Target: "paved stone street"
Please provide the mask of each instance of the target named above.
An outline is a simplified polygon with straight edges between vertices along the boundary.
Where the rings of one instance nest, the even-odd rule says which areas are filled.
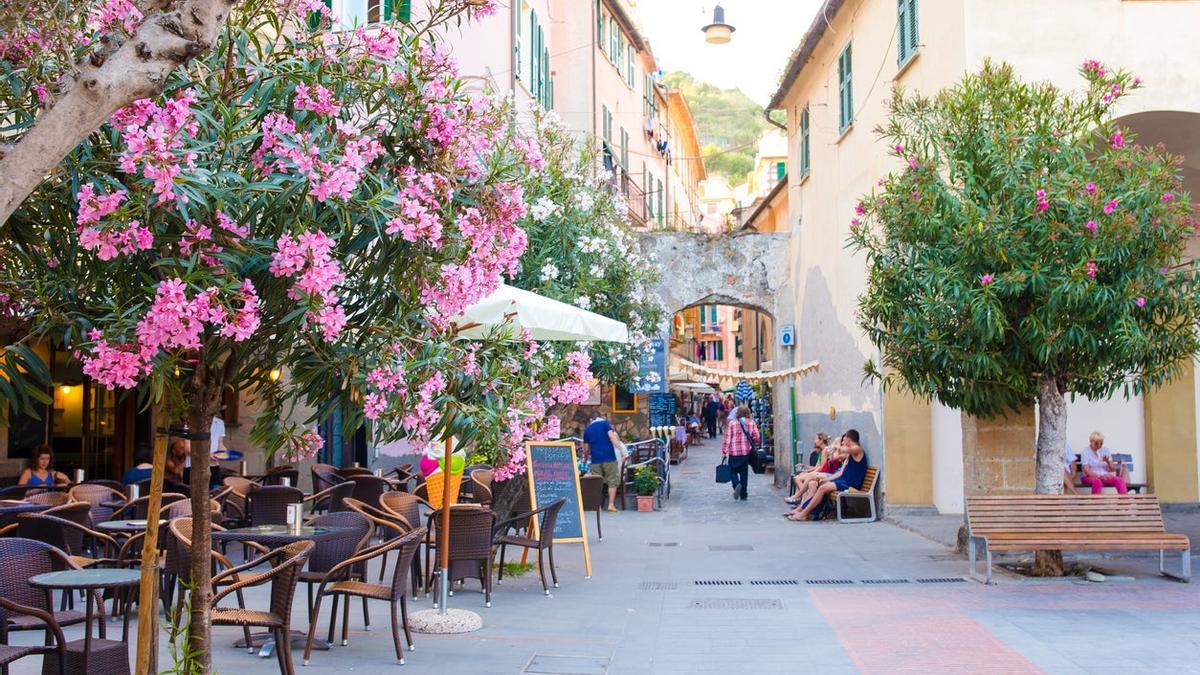
[[[417,649],[408,656],[406,671],[414,673],[555,673],[922,672],[1200,672],[1200,585],[1169,582],[1154,575],[1155,561],[1145,557],[1120,560],[1121,572],[1135,575],[1134,580],[1090,585],[1071,580],[1029,581],[1001,574],[993,587],[962,581],[966,563],[941,544],[891,524],[789,523],[782,518],[781,494],[769,486],[769,476],[752,476],[750,501],[736,502],[711,479],[717,453],[715,442],[699,449],[672,471],[673,496],[663,510],[650,514],[627,512],[604,518],[604,542],[592,537],[593,579],[584,579],[581,545],[558,547],[560,586],[549,599],[542,594],[535,572],[497,586],[491,609],[470,585],[452,598],[452,606],[479,611],[486,626],[479,632],[457,636],[414,636]],[[350,646],[314,653],[310,666],[297,668],[303,672],[369,671],[395,667],[384,604],[373,605],[373,632],[364,632],[358,607],[353,608]],[[240,631],[217,628],[215,662],[219,672],[276,672],[276,663],[231,647]],[[13,673],[35,673],[36,658],[18,663]],[[302,599],[295,607],[295,628],[306,628]],[[247,596],[251,607],[267,602],[262,591]],[[411,603],[415,611],[429,606],[428,597]]]

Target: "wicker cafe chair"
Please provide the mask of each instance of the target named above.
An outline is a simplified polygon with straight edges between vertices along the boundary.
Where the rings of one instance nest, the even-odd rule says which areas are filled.
[[[365,475],[373,475],[373,471],[363,467],[344,467],[336,469],[336,473],[340,476],[346,479],[353,479],[358,476]]]
[[[339,595],[345,596],[342,632],[342,646],[348,645],[348,608],[352,597],[362,597],[365,606],[368,599],[389,601],[391,608],[391,626],[395,652],[400,664],[404,664],[404,650],[400,641],[399,630],[402,626],[409,651],[415,649],[408,623],[406,590],[408,570],[427,531],[420,528],[367,549],[331,568],[322,581],[319,588],[313,615],[314,619],[310,624],[303,663],[308,664],[311,654],[321,602],[327,596],[334,596],[328,640],[333,641]],[[373,584],[353,579],[354,569],[365,568],[370,560],[377,557],[383,558],[396,549],[400,552],[389,585]],[[401,613],[397,617],[397,603]]]
[[[312,483],[313,497],[320,495],[346,480],[338,474],[334,466],[326,464],[313,464],[310,468]],[[319,511],[329,509],[329,497],[323,497],[313,501],[313,511]]]
[[[33,576],[47,572],[79,568],[65,553],[48,543],[24,538],[0,538],[0,560],[3,564],[0,568],[0,597],[11,602],[36,609],[45,614],[49,614],[57,626],[68,626],[84,623],[85,615],[82,611],[74,610],[53,611],[52,594],[50,590],[35,588],[27,580]],[[13,610],[0,609],[0,644],[8,644],[8,633],[18,631],[47,630],[47,642],[53,629],[43,616],[33,614],[17,613]],[[98,612],[92,618],[99,626],[101,639],[105,638],[105,625],[104,610],[97,593]]]
[[[583,511],[594,511],[596,515],[596,527],[599,540],[603,540],[601,525],[601,514],[606,493],[604,479],[598,475],[589,474],[580,477],[580,490]]]
[[[428,503],[415,495],[398,491],[391,491],[381,496],[381,510],[387,518],[401,524],[407,532],[418,527],[423,520],[421,511],[422,507],[432,510],[432,506]],[[421,569],[420,555],[413,557],[411,576],[414,596],[418,595],[420,590],[419,580],[423,578]],[[387,555],[382,560],[379,579],[382,583],[386,570]],[[427,544],[432,541],[433,534],[427,532],[423,543]]]
[[[44,504],[50,507],[61,506],[71,502],[73,500],[67,492],[55,491],[53,492],[43,492],[30,495],[23,501],[38,504]]]
[[[115,510],[110,506],[101,506],[102,502],[122,501],[126,499],[126,495],[122,492],[107,485],[95,483],[83,483],[71,487],[67,493],[72,500],[89,504],[91,508],[91,514],[92,526],[113,519],[112,515]]]
[[[380,497],[390,490],[391,485],[386,479],[369,474],[355,476],[351,479],[354,483],[353,498],[369,505],[376,509],[380,508]]]
[[[287,507],[291,504],[301,504],[304,497],[303,492],[299,488],[272,485],[268,486],[254,487],[246,497],[247,509],[246,513],[250,526],[255,526],[272,524],[277,525],[287,524]]]
[[[313,589],[315,585],[325,580],[327,573],[341,562],[358,554],[369,541],[374,523],[362,514],[354,511],[346,511],[337,513],[323,514],[309,521],[309,525],[315,527],[340,527],[346,529],[336,537],[317,542],[309,558],[307,569],[300,574],[300,580],[306,584],[310,624],[315,621]],[[353,577],[361,579],[366,575],[366,568],[363,566],[350,572]],[[370,626],[367,604],[364,598],[363,605],[364,621],[366,626]],[[348,599],[345,608],[348,615],[349,605]],[[337,608],[335,599],[334,613]]]
[[[483,505],[490,505],[493,500],[492,490],[491,490],[493,479],[493,470],[489,468],[479,468],[472,471],[468,474],[469,478],[468,482],[471,486],[471,494],[474,502]]]
[[[307,518],[311,520],[316,517],[319,509],[331,514],[347,511],[344,500],[351,497],[356,485],[355,481],[345,481],[303,498],[303,502],[312,504],[312,512]]]
[[[381,535],[383,541],[387,541],[398,537],[415,528],[411,521],[386,509],[376,508],[354,498],[348,498],[344,500],[346,508],[364,517],[371,523],[373,530]],[[381,559],[381,563],[379,579],[381,583],[386,570],[387,558],[386,553]]]
[[[265,628],[273,633],[277,647],[276,652],[283,675],[294,675],[290,645],[290,619],[294,596],[300,573],[314,546],[313,541],[299,541],[274,550],[245,564],[230,568],[213,578],[214,587],[233,578],[240,579],[212,596],[210,618],[212,626],[234,626],[246,629],[253,627]],[[263,585],[270,582],[270,607],[267,611],[219,607],[219,602],[224,598],[245,588]],[[242,574],[266,562],[274,564],[271,569],[242,577]]]
[[[553,535],[559,511],[566,502],[566,498],[560,498],[544,507],[512,517],[498,524],[495,529],[497,535],[494,541],[500,546],[500,562],[498,583],[502,583],[506,547],[510,545],[530,549],[536,549],[538,553],[538,569],[545,595],[551,595],[547,585],[543,553],[548,553],[550,571],[554,587],[558,587],[553,555]],[[533,518],[539,518],[539,537],[535,539],[521,534],[508,534],[508,530],[515,527],[522,527]]]
[[[193,521],[190,517],[181,517],[169,521],[166,542],[167,557],[163,572],[165,579],[164,588],[164,606],[170,611],[173,596],[176,609],[174,616],[177,625],[187,586],[191,584],[191,577]],[[233,575],[220,582],[216,582],[216,576],[234,566],[228,558],[214,548],[211,558],[214,590],[221,584],[227,585],[235,583],[240,580],[238,575]],[[271,552],[266,547],[253,542],[246,542],[248,546],[265,555]],[[245,608],[244,597],[239,589],[236,594],[239,607]],[[243,628],[247,646],[251,643],[249,626]],[[224,531],[220,525],[211,524],[211,532]],[[172,641],[177,636],[172,633]]]
[[[439,556],[442,543],[448,543],[450,583],[468,578],[475,578],[480,580],[485,599],[485,607],[491,607],[492,535],[496,513],[473,504],[463,505],[451,505],[450,510],[450,542],[433,541],[426,545],[427,588],[433,583],[435,568],[429,556]],[[428,529],[440,528],[441,510],[429,513]],[[438,586],[433,586],[434,593],[438,592]],[[442,583],[439,577],[437,583]]]
[[[258,485],[251,480],[238,476],[231,476],[223,479],[224,485],[231,489],[223,503],[226,520],[232,522],[243,523],[247,521],[247,506],[246,499],[251,490]]]
[[[51,545],[68,555],[73,562],[81,568],[96,566],[114,566],[118,564],[118,556],[121,546],[112,536],[96,531],[77,521],[44,513],[25,513],[18,518],[16,534],[20,537],[40,541]],[[85,548],[85,541],[92,544],[92,549]]]
[[[287,478],[290,484],[289,487],[298,487],[299,475],[299,471],[294,467],[289,464],[269,469],[261,479],[261,484],[265,486],[283,486],[283,478]]]
[[[42,621],[46,627],[47,638],[45,646],[0,644],[0,668],[7,675],[9,663],[30,655],[57,654],[57,672],[61,675],[66,675],[65,665],[66,661],[65,646],[66,642],[61,628],[50,613],[44,610],[19,604],[0,596],[0,624],[7,621],[6,612],[34,617]]]

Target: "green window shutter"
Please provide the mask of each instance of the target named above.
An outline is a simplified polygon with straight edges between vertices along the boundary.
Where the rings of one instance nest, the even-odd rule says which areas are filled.
[[[776,181],[781,181],[786,175],[786,161],[780,161],[776,163]]]
[[[907,15],[908,23],[909,53],[911,54],[916,52],[919,42],[918,0],[909,0]]]
[[[656,189],[657,191],[657,220],[660,226],[664,224],[665,217],[664,202],[664,194],[665,196],[664,186],[662,180],[658,180]]]
[[[515,56],[514,60],[515,66],[514,72],[516,79],[523,80],[523,56],[522,52],[523,32],[523,23],[521,20],[521,14],[519,9],[513,11],[514,35],[514,48]]]
[[[596,42],[603,50],[604,40],[604,15],[601,9],[601,0],[596,0],[595,5],[596,27]]]
[[[549,53],[547,48],[543,46],[541,62],[542,66],[541,95],[540,99],[544,108],[551,108],[552,88],[550,77]]]
[[[718,318],[718,314],[717,312],[718,308],[715,304],[713,305],[709,305],[710,315],[710,319],[709,323],[713,325],[717,324]]]
[[[628,150],[629,146],[629,135],[626,129],[622,127],[620,131],[621,155],[621,165],[624,170],[628,171],[630,166]]]
[[[909,55],[908,44],[909,46],[907,13],[909,7],[908,0],[897,0],[897,47],[898,63],[902,65],[905,63]]]
[[[397,21],[406,23],[410,22],[411,16],[411,0],[382,0],[382,14],[384,22]]]
[[[716,350],[716,356],[715,360],[720,361],[724,360],[723,351],[723,340],[715,342]]]
[[[848,43],[840,55],[838,68],[839,76],[839,130],[844,131],[850,126],[853,120],[852,65],[852,57],[851,44]]]
[[[529,37],[530,41],[529,62],[530,67],[529,74],[529,88],[536,98],[537,81],[539,70],[538,59],[539,61],[539,47],[537,43],[537,20],[536,11],[531,10],[529,21]]]
[[[800,118],[800,133],[801,137],[800,158],[800,173],[801,177],[807,176],[810,169],[810,141],[809,134],[810,116],[808,104],[802,111]]]
[[[609,53],[610,59],[615,57],[621,37],[617,23],[614,17],[610,17],[609,22],[609,43],[610,49]]]

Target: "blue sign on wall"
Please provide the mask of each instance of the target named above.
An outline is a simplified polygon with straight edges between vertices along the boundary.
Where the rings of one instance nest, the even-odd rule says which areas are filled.
[[[639,369],[640,384],[629,389],[634,393],[648,394],[653,393],[664,393],[668,391],[666,347],[664,339],[656,339],[651,341],[652,349],[648,350],[642,358]]]

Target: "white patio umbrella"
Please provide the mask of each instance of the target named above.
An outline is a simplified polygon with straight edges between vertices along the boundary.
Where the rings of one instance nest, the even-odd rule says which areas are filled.
[[[495,292],[465,309],[462,315],[452,320],[461,338],[483,338],[491,327],[507,324],[528,331],[535,341],[593,341],[628,342],[628,328],[624,323],[529,291],[502,284]],[[440,550],[440,572],[442,576],[438,601],[439,613],[446,614],[449,585],[448,568],[449,546],[442,546]],[[449,463],[447,458],[444,471],[443,507],[449,503],[450,480]],[[449,543],[449,517],[442,517],[439,541]],[[447,456],[450,448],[447,440]]]
[[[528,330],[533,339],[541,341],[607,341],[624,343],[628,342],[628,329],[624,323],[532,292],[502,284],[495,292],[464,310],[463,315],[453,320],[462,337],[483,337],[489,328],[506,323]]]

